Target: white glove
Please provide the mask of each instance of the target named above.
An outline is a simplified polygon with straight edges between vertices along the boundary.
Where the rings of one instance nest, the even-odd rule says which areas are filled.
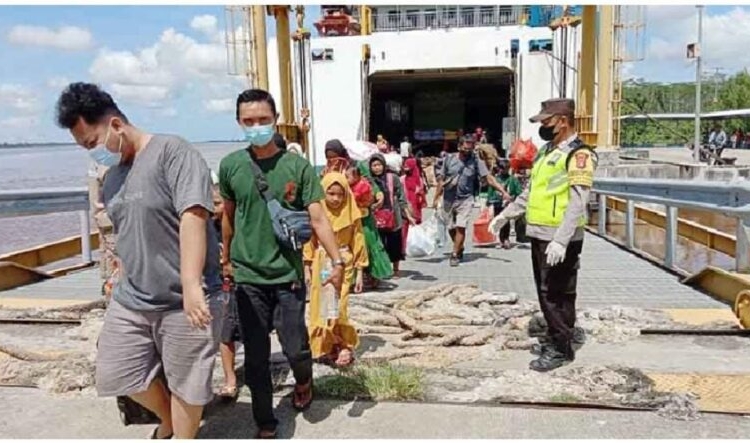
[[[500,230],[508,223],[508,219],[501,213],[492,219],[492,220],[488,226],[488,231],[495,236],[499,235]]]
[[[565,257],[567,248],[560,244],[554,241],[549,243],[545,253],[548,265],[553,267],[563,262]]]

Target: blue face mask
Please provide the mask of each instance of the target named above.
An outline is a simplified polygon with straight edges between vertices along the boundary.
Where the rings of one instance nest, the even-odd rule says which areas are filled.
[[[243,127],[243,131],[245,132],[245,138],[248,143],[255,147],[262,147],[268,144],[272,140],[275,132],[273,123],[268,125],[258,125],[247,127]]]
[[[92,159],[99,164],[106,167],[111,167],[119,164],[121,160],[121,153],[113,153],[107,149],[104,145],[100,145],[90,150],[89,149],[89,154]]]
[[[121,160],[122,136],[120,139],[117,153],[111,152],[106,146],[110,131],[108,130],[103,143],[98,145],[89,151],[90,157],[97,163],[105,167],[111,167],[119,164]]]

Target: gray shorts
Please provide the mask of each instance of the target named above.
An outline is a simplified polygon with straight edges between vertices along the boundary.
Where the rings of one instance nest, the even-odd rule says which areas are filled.
[[[96,384],[98,395],[103,397],[116,396],[128,396],[145,391],[163,369],[170,391],[187,403],[193,405],[206,405],[213,399],[212,376],[226,300],[226,295],[222,295],[209,298],[209,308],[213,317],[210,327],[204,329],[192,328],[182,310],[174,310],[162,312],[144,312],[127,309],[112,299],[108,307],[99,339],[96,360]]]
[[[467,199],[456,200],[452,202],[444,201],[442,217],[446,227],[446,229],[451,230],[457,228],[466,228],[470,224],[473,207],[473,198],[465,198]]]

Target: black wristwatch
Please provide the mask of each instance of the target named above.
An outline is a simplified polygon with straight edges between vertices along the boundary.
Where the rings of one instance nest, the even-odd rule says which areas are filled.
[[[337,266],[345,267],[346,263],[343,259],[332,260],[332,264],[334,267]]]

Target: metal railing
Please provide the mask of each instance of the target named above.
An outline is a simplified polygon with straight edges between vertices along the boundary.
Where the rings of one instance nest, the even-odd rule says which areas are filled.
[[[87,264],[92,262],[90,212],[89,194],[87,188],[55,188],[51,189],[13,190],[0,190],[0,217],[11,217],[69,212],[79,212],[80,220],[82,263]]]
[[[625,246],[631,250],[635,250],[635,202],[643,202],[664,205],[666,218],[664,267],[677,270],[675,258],[678,238],[678,215],[677,210],[681,208],[718,213],[737,219],[735,258],[735,271],[740,272],[750,272],[750,181],[722,182],[687,180],[669,180],[606,178],[595,178],[593,191],[598,195],[598,232],[606,237],[607,217],[607,197],[616,197],[626,200],[625,221]]]
[[[445,7],[439,10],[403,10],[387,12],[379,12],[372,15],[373,32],[382,32],[405,31],[424,29],[482,27],[492,27],[520,25],[523,15],[523,8],[507,5],[494,5],[496,6],[473,7]]]
[[[626,201],[625,220],[625,247],[635,251],[635,202],[643,202],[664,205],[666,214],[665,252],[664,267],[677,270],[675,259],[678,235],[678,208],[682,208],[719,213],[737,219],[735,258],[735,269],[739,272],[750,272],[750,181],[720,182],[710,181],[596,177],[593,190],[598,199],[598,233],[606,235],[607,210],[606,197],[617,197]],[[0,217],[8,217],[68,212],[80,212],[82,261],[89,264],[92,260],[90,236],[90,207],[88,190],[84,188],[57,188],[28,190],[0,191]]]

